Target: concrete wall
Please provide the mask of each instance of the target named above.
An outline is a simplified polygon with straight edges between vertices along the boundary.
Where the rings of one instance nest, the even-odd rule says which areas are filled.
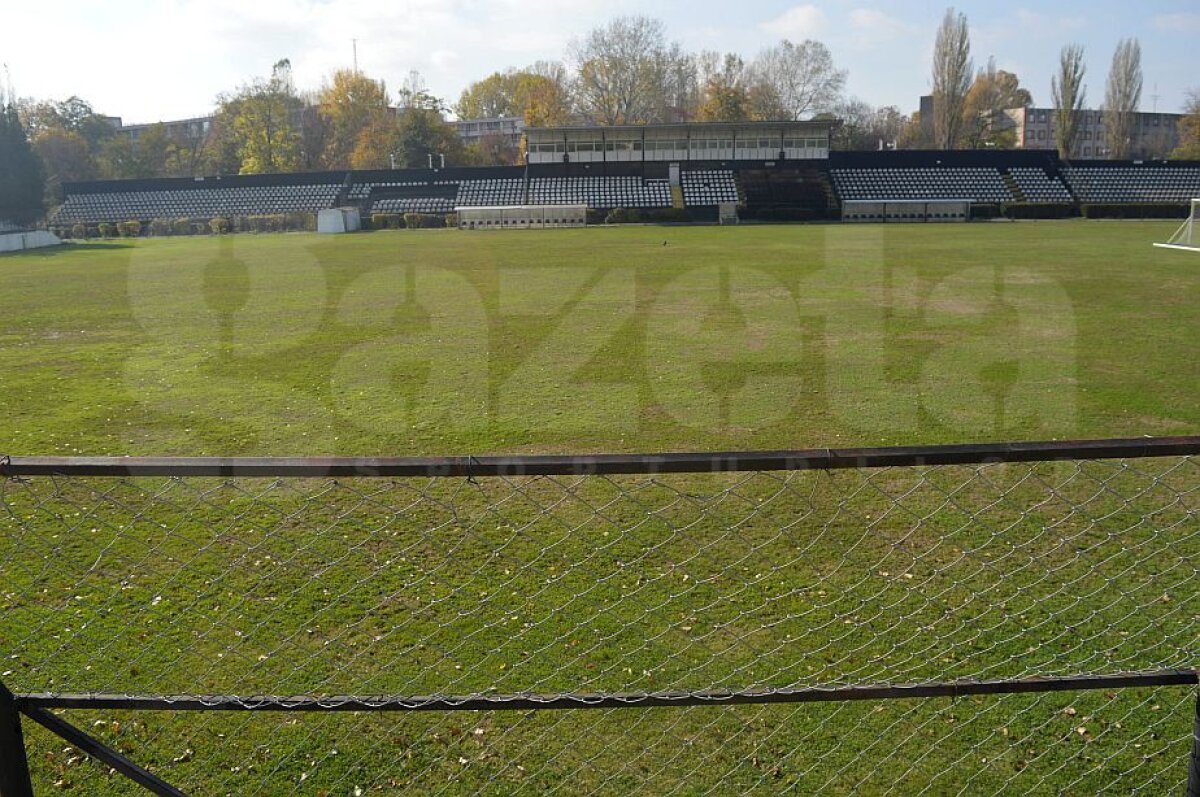
[[[340,208],[319,211],[317,222],[317,232],[324,234],[337,234],[360,231],[361,227],[361,220],[359,212],[356,208]]]
[[[41,248],[59,245],[63,242],[57,236],[45,231],[36,231],[23,233],[12,233],[0,235],[0,252],[10,252]]]

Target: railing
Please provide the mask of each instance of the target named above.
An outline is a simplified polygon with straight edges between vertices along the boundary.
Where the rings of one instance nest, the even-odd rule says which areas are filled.
[[[713,454],[382,459],[275,459],[15,458],[0,460],[0,783],[3,797],[32,794],[33,785],[122,794],[131,780],[157,794],[438,792],[1007,794],[1200,791],[1200,714],[1195,703],[1200,642],[1200,437],[1151,440]]]

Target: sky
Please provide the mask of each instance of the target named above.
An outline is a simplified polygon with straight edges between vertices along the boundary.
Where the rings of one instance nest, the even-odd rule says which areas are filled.
[[[928,90],[932,42],[947,3],[918,0],[830,0],[805,4],[780,0],[555,0],[549,3],[524,0],[189,0],[60,0],[44,5],[26,0],[0,0],[0,62],[8,66],[10,85],[19,96],[59,99],[78,94],[98,111],[137,124],[210,114],[216,96],[270,70],[278,59],[290,58],[298,87],[316,89],[333,70],[351,66],[356,38],[360,70],[386,81],[393,94],[412,69],[420,71],[432,92],[452,104],[466,85],[499,69],[564,57],[570,42],[615,15],[644,14],[664,20],[671,38],[691,50],[736,51],[748,58],[779,39],[816,38],[828,44],[839,66],[849,70],[848,93],[875,105],[896,105],[909,113]],[[994,55],[1000,68],[1015,72],[1039,104],[1049,104],[1051,77],[1062,45],[1077,42],[1087,49],[1089,106],[1099,107],[1113,48],[1123,36],[1141,39],[1146,87],[1142,110],[1180,111],[1190,88],[1200,89],[1200,72],[1193,48],[1200,39],[1200,5],[1194,0],[1062,0],[1046,2],[963,0],[955,5],[968,16],[977,67]]]

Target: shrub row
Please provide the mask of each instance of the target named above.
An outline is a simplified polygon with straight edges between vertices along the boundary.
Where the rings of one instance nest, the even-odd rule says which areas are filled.
[[[636,223],[659,224],[685,223],[701,221],[712,221],[716,219],[716,209],[700,208],[671,208],[641,209],[615,208],[604,215],[603,223],[612,225],[619,224],[632,224]],[[596,223],[589,212],[589,223]]]
[[[1002,206],[1002,213],[1005,218],[1014,219],[1065,219],[1079,216],[1079,210],[1074,204],[1068,203],[1047,204],[1027,203],[1015,203]]]
[[[145,224],[139,221],[129,221],[117,223],[103,223],[91,225],[78,223],[68,226],[52,226],[50,230],[61,238],[82,240],[92,238],[138,237],[144,235],[159,237],[254,232],[316,231],[316,218],[314,214],[304,213],[283,214],[255,216],[215,217],[207,220],[186,218],[170,219],[154,219]]]
[[[390,213],[376,213],[371,215],[370,222],[370,228],[375,230],[396,229],[432,229],[458,226],[458,218],[456,213],[442,214],[406,213],[402,214]]]
[[[1150,203],[1148,204],[1097,204],[1083,205],[1081,209],[1084,217],[1090,219],[1180,219],[1188,217],[1189,209],[1187,205],[1175,203]]]

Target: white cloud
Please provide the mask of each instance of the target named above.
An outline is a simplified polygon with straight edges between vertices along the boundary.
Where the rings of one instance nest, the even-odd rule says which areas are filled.
[[[1179,13],[1156,15],[1152,20],[1153,26],[1158,30],[1173,33],[1200,33],[1200,13],[1179,12]]]
[[[877,9],[859,8],[851,11],[848,17],[856,42],[865,45],[874,45],[912,35],[916,32],[916,28]]]
[[[1088,22],[1087,18],[1083,16],[1051,16],[1023,8],[1016,10],[1015,17],[1020,26],[1028,32],[1032,32],[1040,34],[1053,34],[1066,30],[1078,30],[1087,26]]]
[[[800,40],[817,37],[827,29],[828,19],[822,10],[813,4],[793,6],[776,18],[762,24],[761,28],[775,36],[795,40]]]

